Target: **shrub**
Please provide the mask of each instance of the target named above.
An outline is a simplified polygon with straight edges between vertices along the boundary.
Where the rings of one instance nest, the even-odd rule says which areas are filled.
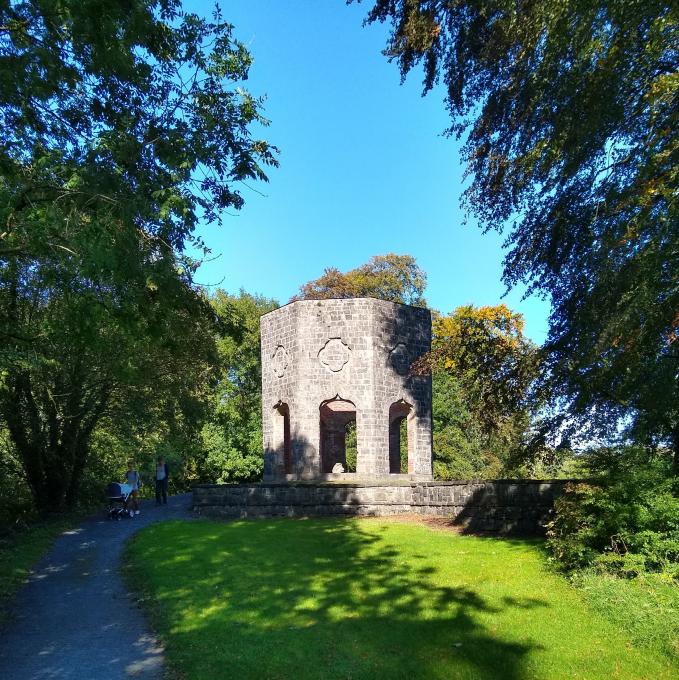
[[[597,570],[626,577],[633,577],[647,571],[664,573],[673,578],[679,577],[679,498],[677,494],[677,479],[672,474],[668,458],[636,447],[621,449],[604,449],[593,454],[590,460],[591,481],[567,485],[564,495],[555,502],[555,518],[548,526],[548,546],[556,560],[566,569],[594,566]]]

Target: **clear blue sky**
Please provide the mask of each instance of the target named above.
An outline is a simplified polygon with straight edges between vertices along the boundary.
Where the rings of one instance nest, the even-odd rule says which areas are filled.
[[[344,0],[221,0],[224,17],[235,26],[235,36],[246,44],[255,60],[246,86],[254,95],[266,95],[265,114],[272,122],[263,135],[281,149],[279,169],[270,169],[270,183],[253,185],[262,195],[243,187],[246,204],[241,212],[225,218],[222,227],[205,227],[200,233],[218,258],[201,266],[196,280],[234,292],[241,288],[286,302],[304,282],[319,276],[330,265],[344,271],[366,262],[372,255],[388,253],[412,254],[428,275],[427,298],[431,306],[445,313],[466,302],[480,305],[501,303],[504,287],[501,282],[502,237],[495,233],[482,234],[473,221],[464,226],[460,203],[463,170],[456,142],[441,135],[449,124],[440,90],[422,98],[420,80],[415,73],[401,87],[398,69],[381,54],[388,30],[384,26],[361,27],[369,4],[345,6]],[[539,344],[546,339],[548,303],[537,298],[521,301],[522,290],[513,290],[503,301],[526,317],[526,333]],[[186,8],[208,16],[214,4],[209,0],[184,0]]]

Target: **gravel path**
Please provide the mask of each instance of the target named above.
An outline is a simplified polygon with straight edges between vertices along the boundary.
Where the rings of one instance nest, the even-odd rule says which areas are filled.
[[[138,530],[156,521],[192,517],[190,493],[169,498],[167,506],[156,507],[152,501],[142,502],[140,515],[122,521],[109,521],[103,517],[93,518],[58,539],[51,550],[36,566],[27,585],[19,592],[12,606],[9,620],[0,632],[0,677],[15,680],[75,679],[80,680],[118,680],[122,678],[159,679],[163,674],[163,650],[149,630],[147,623],[124,584],[119,571],[124,542]]]

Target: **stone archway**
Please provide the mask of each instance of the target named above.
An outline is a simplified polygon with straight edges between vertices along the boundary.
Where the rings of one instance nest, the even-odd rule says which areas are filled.
[[[413,474],[414,470],[415,435],[413,406],[402,399],[391,404],[389,411],[389,474],[396,474],[406,473]],[[407,462],[402,459],[407,458]]]
[[[279,474],[286,475],[293,474],[292,450],[290,432],[290,413],[288,405],[280,400],[274,407],[273,428],[273,446],[275,458],[275,466]]]
[[[346,430],[348,423],[356,421],[356,407],[353,402],[342,399],[338,394],[335,398],[322,402],[319,409],[320,423],[320,452],[321,474],[330,474],[337,463],[342,464],[344,470],[347,470],[346,451]]]

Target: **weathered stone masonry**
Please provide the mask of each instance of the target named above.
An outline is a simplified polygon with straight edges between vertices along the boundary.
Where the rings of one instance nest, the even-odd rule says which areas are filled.
[[[274,483],[255,485],[202,485],[194,489],[194,509],[201,515],[233,518],[282,516],[293,517],[316,516],[382,516],[406,513],[450,517],[456,524],[474,531],[529,534],[540,534],[549,516],[556,496],[562,493],[567,480],[500,480],[473,482],[419,482],[395,484],[378,483],[346,484],[316,483]]]
[[[264,483],[249,485],[203,485],[193,488],[194,509],[200,514],[227,517],[394,515],[404,513],[442,516],[474,531],[533,534],[541,533],[552,509],[555,497],[563,491],[566,480],[502,480],[478,482],[432,482],[432,388],[430,376],[411,376],[408,372],[413,361],[431,349],[431,317],[428,310],[369,298],[294,302],[261,317]],[[356,473],[332,474],[339,463],[346,469],[346,441],[347,425],[356,422],[357,450]],[[408,474],[400,474],[402,423],[406,423]]]
[[[320,479],[340,463],[346,468],[345,433],[346,424],[355,419],[358,451],[356,475],[362,479],[387,475],[398,476],[399,425],[404,418],[407,424],[409,479],[432,479],[431,378],[427,376],[409,376],[409,369],[412,362],[431,348],[431,316],[429,310],[370,298],[296,301],[265,315],[261,318],[264,480]]]

